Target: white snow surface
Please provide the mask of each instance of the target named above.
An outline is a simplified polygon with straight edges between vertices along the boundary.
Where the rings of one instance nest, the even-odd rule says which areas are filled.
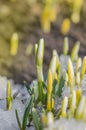
[[[86,123],[82,122],[83,121],[78,121],[74,119],[69,119],[71,120],[65,119],[60,119],[56,121],[51,125],[48,126],[50,127],[43,129],[46,130],[86,130]]]
[[[22,121],[24,112],[25,108],[25,107],[27,104],[28,98],[29,100],[29,95],[25,87],[19,84],[14,84],[13,80],[9,79],[11,80],[9,80],[11,84],[12,92],[14,98],[12,104],[12,109],[8,111],[6,109],[6,92],[8,80],[6,77],[0,76],[0,130],[19,130],[18,124],[16,118],[15,109],[17,109],[21,123]]]

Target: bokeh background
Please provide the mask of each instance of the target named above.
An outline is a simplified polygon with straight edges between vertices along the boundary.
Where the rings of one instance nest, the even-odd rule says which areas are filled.
[[[25,80],[30,84],[32,80],[36,78],[35,62],[34,53],[34,44],[37,43],[40,38],[44,38],[45,42],[45,46],[44,65],[44,72],[45,72],[48,66],[50,60],[52,49],[57,49],[57,51],[60,55],[62,52],[63,40],[65,36],[68,36],[69,40],[70,49],[69,54],[71,50],[76,41],[80,41],[81,45],[80,46],[80,50],[79,54],[82,58],[86,53],[86,0],[0,0],[0,75],[6,76],[9,78],[13,78],[15,82],[19,83],[23,83],[24,79]],[[11,45],[11,40],[14,33],[18,34],[18,44],[19,42],[17,54],[13,55],[10,53]]]

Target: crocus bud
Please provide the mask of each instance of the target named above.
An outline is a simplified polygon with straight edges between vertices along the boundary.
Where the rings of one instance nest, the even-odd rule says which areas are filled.
[[[14,56],[17,54],[18,50],[18,43],[19,45],[18,34],[16,33],[14,33],[11,38],[11,42],[10,45],[11,43],[10,47],[11,45],[10,50],[10,54]]]
[[[69,54],[68,53],[69,47],[68,38],[66,37],[65,36],[64,40],[63,53],[65,55]]]
[[[61,116],[59,116],[65,118],[67,115],[66,111],[68,106],[68,97],[64,97],[64,98],[62,102],[61,112]]]
[[[76,75],[75,80],[76,78],[76,85],[79,86],[80,86],[80,72],[77,72]]]
[[[83,96],[80,101],[80,102],[76,111],[76,116],[75,114],[76,119],[82,119],[84,110],[85,105],[86,101],[86,97]]]
[[[65,18],[62,24],[61,29],[62,34],[64,34],[64,35],[68,33],[70,29],[70,23],[71,25],[70,20],[71,19],[66,18],[66,20]]]
[[[8,82],[7,87],[6,100],[7,106],[7,110],[11,110],[12,108],[12,92],[10,82]]]
[[[76,97],[77,101],[76,99],[76,105],[78,106],[79,103],[81,98],[82,92],[80,87],[76,92]]]
[[[76,73],[79,72],[80,72],[81,67],[82,63],[82,59],[80,58],[78,58],[76,62]]]
[[[53,76],[53,80],[54,79],[56,71],[56,55],[53,55],[50,62],[49,69],[50,69]]]
[[[86,55],[83,60],[82,66],[81,69],[81,74],[80,77],[81,75],[81,80],[82,80],[86,71]]]
[[[70,110],[72,114],[74,114],[76,107],[76,92],[77,91],[73,90],[71,95],[70,106]]]
[[[37,65],[42,65],[43,63],[44,51],[44,39],[43,38],[39,40],[38,48],[37,50],[37,54],[36,57],[37,55],[36,61],[37,59]],[[36,44],[36,46],[37,46],[37,45]]]
[[[68,62],[68,72],[69,84],[71,90],[73,90],[73,88],[75,84],[75,82],[74,71],[71,59],[69,59]]]
[[[78,55],[80,46],[80,42],[78,41],[74,46],[71,53],[71,59],[74,61],[78,59]]]

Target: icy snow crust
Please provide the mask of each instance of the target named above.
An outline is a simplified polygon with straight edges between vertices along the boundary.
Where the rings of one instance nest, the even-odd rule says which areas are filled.
[[[74,120],[76,119],[69,119],[71,120],[65,119],[60,119],[56,121],[52,124],[54,125],[51,125],[47,128],[43,130],[86,130],[86,123],[79,121]]]
[[[19,84],[14,84],[13,80],[10,80],[11,84],[13,97],[16,98],[13,101],[13,105],[12,110],[8,111],[6,111],[6,91],[8,79],[5,77],[0,76],[0,130],[19,130],[19,129],[16,118],[15,113],[15,109],[19,110],[18,111],[19,116],[22,122],[22,120],[25,108],[29,100],[29,96],[27,91],[25,87]],[[59,119],[56,121],[51,125],[47,128],[43,130],[86,130],[86,123],[82,122],[83,121],[78,121],[74,119],[69,119],[71,120],[65,119]],[[56,107],[58,111],[61,106],[61,103],[62,99],[64,96],[68,96],[69,98],[70,92],[70,88],[68,87],[64,87],[62,93],[62,97],[58,99],[54,99],[57,100],[57,104],[56,102],[55,107]],[[70,57],[62,55],[60,56],[61,66],[61,70],[65,69],[63,68],[67,69],[68,58]],[[81,87],[83,95],[86,96],[86,76],[85,74],[83,81],[82,79]],[[26,129],[27,130],[34,130],[36,129],[32,126]],[[33,83],[38,81],[33,81],[31,85],[32,86],[34,86]],[[73,64],[74,66],[75,69],[75,64]],[[76,88],[74,89],[77,89],[77,85]]]

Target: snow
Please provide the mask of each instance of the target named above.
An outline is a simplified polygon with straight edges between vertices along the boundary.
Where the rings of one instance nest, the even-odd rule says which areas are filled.
[[[82,122],[83,121],[78,121],[74,119],[69,119],[71,120],[65,119],[60,119],[56,121],[52,124],[54,125],[49,125],[48,128],[43,129],[46,130],[86,130],[86,123]]]

